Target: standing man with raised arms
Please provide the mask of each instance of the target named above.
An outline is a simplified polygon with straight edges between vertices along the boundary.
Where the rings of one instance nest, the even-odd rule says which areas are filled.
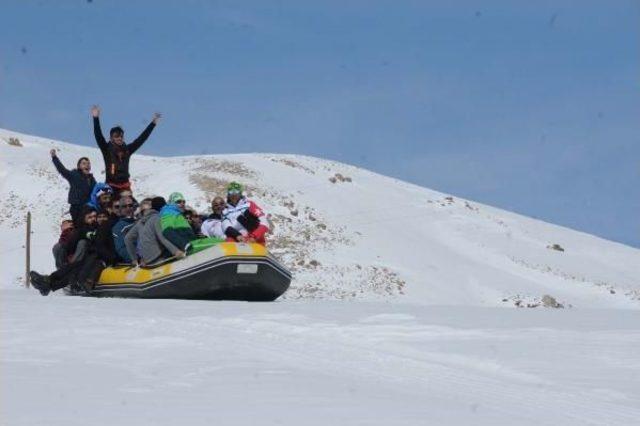
[[[105,165],[106,183],[118,193],[125,190],[131,190],[129,167],[129,162],[130,156],[136,152],[148,138],[161,117],[161,113],[155,113],[151,123],[146,128],[134,141],[129,144],[125,143],[124,138],[124,131],[120,126],[112,127],[109,133],[110,139],[107,143],[102,133],[99,120],[100,110],[98,106],[94,105],[91,110],[93,120],[94,134],[97,144],[101,151],[104,159]]]

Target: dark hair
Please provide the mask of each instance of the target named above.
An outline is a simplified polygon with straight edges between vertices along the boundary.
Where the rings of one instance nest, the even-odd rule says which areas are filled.
[[[82,208],[81,212],[81,216],[83,216],[92,212],[97,212],[97,210],[93,207],[87,204],[85,204]]]
[[[112,128],[111,128],[109,133],[111,138],[114,135],[124,135],[124,131],[121,126],[116,126]]]
[[[93,212],[97,212],[96,209],[89,205],[85,204],[86,205],[82,206],[81,213],[78,217],[78,218],[76,225],[77,226],[79,227],[85,224],[84,219],[86,215],[91,213]]]
[[[163,197],[159,196],[157,197],[152,198],[151,202],[151,206],[153,210],[159,211],[166,205],[166,201]]]
[[[81,157],[77,162],[77,168],[79,168],[80,164],[81,161],[86,160],[90,162],[89,158],[85,157]]]

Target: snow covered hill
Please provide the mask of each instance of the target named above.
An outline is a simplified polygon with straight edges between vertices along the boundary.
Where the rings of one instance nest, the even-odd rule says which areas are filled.
[[[222,193],[227,181],[238,180],[247,186],[249,195],[269,212],[273,230],[269,248],[294,272],[294,281],[284,299],[380,299],[434,305],[517,306],[537,306],[547,294],[565,306],[640,308],[640,250],[575,231],[417,186],[341,163],[303,156],[266,154],[213,155],[166,158],[136,155],[131,162],[135,194],[139,197],[183,191],[190,206],[207,213],[211,197]],[[0,234],[2,238],[2,286],[18,286],[23,278],[24,217],[29,210],[34,216],[34,270],[49,271],[53,265],[50,248],[58,235],[58,224],[66,209],[67,184],[52,165],[48,150],[55,148],[64,164],[71,169],[80,156],[90,157],[97,181],[104,177],[102,158],[98,150],[0,129],[0,192],[3,202],[0,208]]]
[[[423,425],[635,425],[640,417],[640,362],[640,250],[417,186],[343,164],[304,156],[257,154],[164,158],[136,155],[132,161],[135,191],[138,197],[182,191],[189,204],[204,212],[230,179],[245,182],[251,196],[269,212],[273,230],[268,246],[295,273],[291,289],[275,303],[70,298],[58,293],[45,297],[21,286],[24,273],[24,221],[27,210],[33,213],[33,268],[44,272],[52,270],[51,246],[58,236],[58,222],[65,212],[67,185],[51,164],[49,149],[56,148],[63,163],[72,168],[79,156],[88,156],[100,181],[103,160],[96,149],[0,130],[0,411],[0,424],[61,426],[88,425]],[[544,294],[553,297],[567,309],[540,308]]]

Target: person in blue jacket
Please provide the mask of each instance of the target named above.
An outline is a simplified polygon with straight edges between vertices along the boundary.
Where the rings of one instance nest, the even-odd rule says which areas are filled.
[[[94,209],[99,213],[108,209],[110,203],[112,199],[113,194],[113,190],[108,184],[101,182],[96,183],[92,190],[90,195],[90,199],[86,204]]]
[[[112,233],[116,252],[120,260],[126,263],[132,263],[132,260],[127,250],[125,242],[125,237],[128,231],[135,226],[134,209],[135,204],[131,197],[122,197],[119,201],[119,219],[112,228]],[[151,199],[146,199],[141,202],[150,204]]]
[[[51,149],[50,152],[53,163],[59,174],[63,176],[69,183],[68,203],[70,204],[70,213],[74,224],[78,222],[83,205],[90,201],[91,193],[97,182],[91,172],[91,161],[86,157],[82,157],[78,160],[76,169],[68,170],[61,162],[56,153],[56,149]]]

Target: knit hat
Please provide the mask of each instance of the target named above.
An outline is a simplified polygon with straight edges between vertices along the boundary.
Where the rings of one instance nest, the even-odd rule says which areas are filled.
[[[113,194],[113,192],[112,188],[108,185],[105,184],[102,188],[98,190],[96,194],[96,198],[99,198],[101,195],[106,194]]]
[[[174,192],[170,194],[168,202],[170,203],[168,204],[175,204],[179,201],[185,201],[185,199],[183,195],[181,193],[177,192]]]
[[[232,182],[228,184],[227,189],[227,194],[242,194],[243,190],[243,186],[240,183],[236,182]]]

